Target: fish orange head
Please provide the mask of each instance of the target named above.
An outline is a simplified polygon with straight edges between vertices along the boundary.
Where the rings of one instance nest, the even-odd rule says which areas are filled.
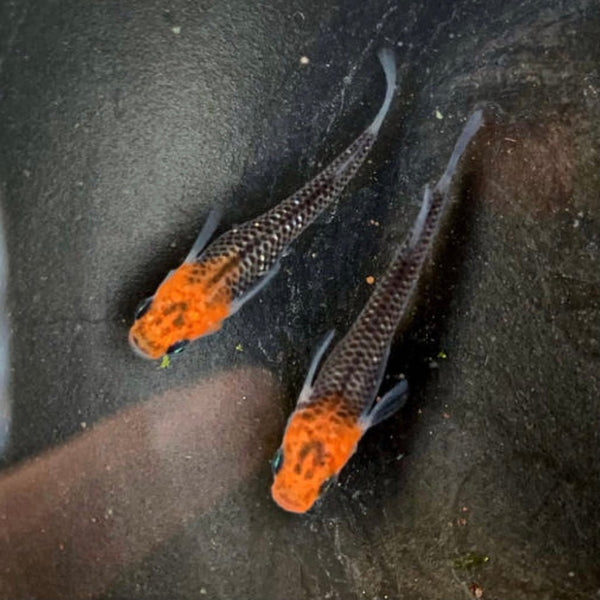
[[[271,491],[274,501],[282,508],[290,512],[303,513],[310,509],[327,486],[328,482],[338,474],[355,451],[357,443],[363,432],[357,421],[356,416],[347,411],[343,398],[335,397],[312,403],[295,411],[288,422],[283,441],[272,462],[274,477]]]
[[[129,341],[131,346],[138,355],[150,359],[159,359],[168,354],[178,354],[192,340],[211,333],[219,329],[223,320],[229,315],[231,302],[231,292],[225,281],[218,278],[218,266],[213,264],[185,263],[171,273],[159,287],[154,295],[142,301],[136,310],[135,319],[129,333]]]

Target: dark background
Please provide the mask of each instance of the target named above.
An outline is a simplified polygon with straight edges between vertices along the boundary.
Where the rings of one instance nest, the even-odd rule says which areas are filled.
[[[464,121],[476,105],[489,106],[494,120],[477,139],[475,157],[467,163],[457,193],[464,202],[448,241],[441,250],[411,326],[399,340],[389,366],[390,377],[405,372],[414,391],[404,412],[366,435],[337,488],[304,518],[287,514],[270,502],[268,458],[278,441],[265,448],[261,468],[212,506],[154,542],[144,557],[113,573],[102,598],[421,599],[469,598],[477,583],[487,599],[583,599],[600,597],[598,499],[600,316],[599,94],[600,16],[593,0],[570,1],[278,2],[14,2],[0,1],[0,187],[9,255],[13,417],[11,441],[1,463],[11,474],[30,457],[60,446],[78,432],[156,395],[236,367],[264,367],[273,372],[283,391],[277,401],[286,415],[291,411],[315,345],[329,328],[347,329],[371,291],[364,278],[380,274],[417,211],[423,185],[440,176]],[[269,208],[304,183],[358,135],[374,116],[385,90],[375,51],[385,43],[395,48],[399,69],[397,96],[370,158],[339,203],[296,242],[273,283],[213,336],[195,343],[167,371],[135,357],[126,343],[133,310],[185,256],[212,205],[225,207],[220,232]],[[65,586],[77,598],[77,571],[67,569]],[[22,597],[51,597],[31,586]],[[171,482],[176,490],[190,485],[183,479]],[[93,498],[93,485],[79,493]]]

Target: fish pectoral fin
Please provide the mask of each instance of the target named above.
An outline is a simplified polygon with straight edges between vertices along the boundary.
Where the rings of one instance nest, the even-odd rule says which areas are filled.
[[[216,207],[210,210],[210,212],[205,222],[203,227],[186,257],[184,262],[189,263],[194,262],[202,251],[205,248],[217,227],[221,219],[222,212],[220,208]]]
[[[387,392],[378,402],[373,405],[371,409],[364,418],[365,422],[365,430],[378,424],[392,415],[403,407],[408,397],[408,385],[407,380],[403,379]]]
[[[280,263],[276,262],[270,270],[266,272],[263,276],[244,293],[239,298],[235,299],[231,302],[230,315],[235,314],[243,305],[257,294],[276,276],[280,269]]]
[[[206,334],[212,334],[218,331],[222,328],[222,321],[219,321],[209,326],[206,332]]]
[[[324,354],[331,343],[335,334],[335,330],[331,329],[324,337],[317,347],[317,349],[314,354],[302,389],[298,399],[298,404],[302,404],[308,400],[312,391],[312,387],[318,367]]]
[[[164,284],[173,274],[174,272],[175,274],[176,269],[171,269],[168,273],[163,280],[160,285]]]

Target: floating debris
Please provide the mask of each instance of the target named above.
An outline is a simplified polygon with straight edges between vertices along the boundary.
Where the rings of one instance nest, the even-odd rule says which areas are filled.
[[[479,554],[471,552],[454,559],[454,569],[468,569],[481,566],[489,562],[490,558],[488,555]]]
[[[375,277],[370,275],[366,277],[366,283],[370,285],[373,285],[375,282]]]
[[[238,343],[237,345],[236,343],[235,350],[238,352],[243,352],[243,347],[241,343]]]
[[[301,65],[308,65],[310,61],[310,59],[306,56],[301,56],[299,61]]]
[[[435,111],[435,116],[438,120],[442,120],[444,117],[442,113],[437,109]]]
[[[164,369],[168,368],[172,365],[171,364],[170,358],[168,354],[165,354],[162,359],[159,368]]]

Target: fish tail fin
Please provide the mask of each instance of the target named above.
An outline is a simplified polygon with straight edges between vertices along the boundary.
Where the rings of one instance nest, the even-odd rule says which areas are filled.
[[[444,173],[438,182],[435,187],[434,192],[444,194],[447,192],[459,162],[469,143],[484,122],[482,109],[478,109],[470,116],[461,133],[457,141]]]
[[[457,141],[444,173],[432,190],[428,184],[425,188],[423,199],[420,210],[412,229],[407,245],[411,250],[422,244],[428,245],[444,213],[444,209],[449,200],[449,188],[460,160],[464,154],[468,145],[484,122],[482,110],[477,110],[470,117],[464,127]]]
[[[382,48],[378,53],[378,58],[383,68],[386,80],[386,94],[382,105],[378,113],[368,129],[373,135],[378,133],[390,107],[395,92],[396,82],[396,63],[395,56],[391,48]]]

